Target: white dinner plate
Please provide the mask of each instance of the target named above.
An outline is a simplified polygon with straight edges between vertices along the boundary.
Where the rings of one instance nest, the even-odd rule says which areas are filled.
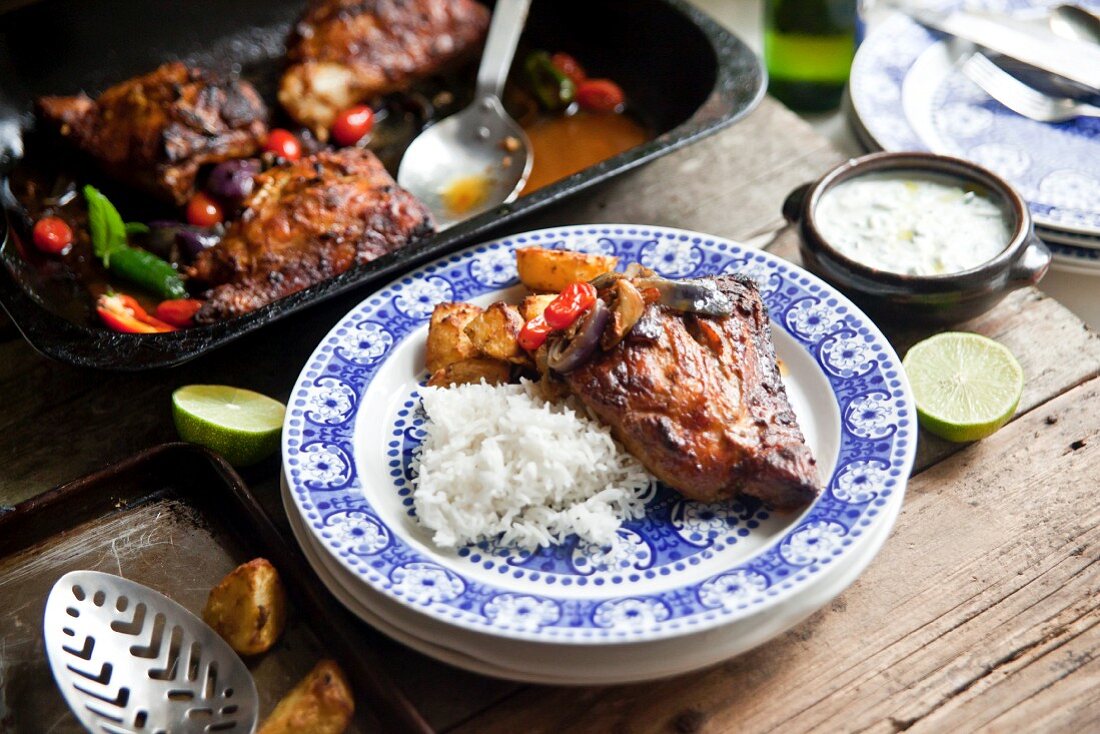
[[[719,238],[672,229],[626,225],[541,230],[474,247],[431,263],[374,294],[350,312],[317,347],[291,394],[283,437],[283,458],[294,509],[319,550],[357,580],[356,593],[430,625],[504,639],[583,647],[671,640],[761,617],[810,591],[826,572],[862,556],[891,516],[886,507],[904,488],[916,447],[916,421],[911,396],[898,358],[874,324],[837,291],[790,263]],[[671,278],[739,271],[757,280],[770,311],[777,353],[784,362],[792,405],[820,466],[824,492],[804,513],[781,515],[751,501],[708,504],[690,502],[665,487],[658,490],[643,519],[625,524],[612,548],[591,548],[576,541],[530,554],[488,543],[456,550],[438,549],[415,519],[410,497],[414,454],[423,436],[417,391],[423,379],[424,339],[433,305],[448,300],[489,301],[515,294],[514,248],[527,244],[617,254],[622,264],[640,262]]]
[[[364,622],[397,641],[421,653],[441,661],[479,674],[516,681],[549,685],[607,685],[631,683],[667,677],[708,666],[755,646],[756,636],[745,636],[739,625],[677,640],[673,647],[661,640],[624,659],[619,655],[622,645],[586,649],[588,660],[576,661],[575,646],[547,646],[535,644],[525,649],[523,641],[505,641],[505,650],[494,649],[503,641],[493,638],[463,640],[457,647],[472,647],[471,653],[452,648],[460,631],[452,628],[443,630],[420,629],[421,619],[415,615],[398,615],[392,620],[385,617],[370,603],[379,601],[357,597],[364,592],[354,575],[349,574],[318,548],[294,509],[285,478],[281,482],[282,496],[292,530],[307,559],[322,582],[338,601]],[[764,634],[773,637],[794,626],[847,588],[871,561],[887,537],[903,501],[899,494],[886,507],[889,523],[882,525],[861,556],[852,559],[848,565],[835,567],[819,579],[810,593],[803,596],[799,604],[791,604],[779,625],[774,617]]]

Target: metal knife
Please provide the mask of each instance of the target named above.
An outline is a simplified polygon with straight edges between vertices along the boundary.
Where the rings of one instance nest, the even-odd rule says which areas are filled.
[[[908,9],[907,14],[922,25],[971,42],[1044,71],[1070,80],[1088,88],[1095,93],[1100,93],[1100,49],[1091,45],[1052,36],[1050,40],[982,15],[960,11],[944,14]]]

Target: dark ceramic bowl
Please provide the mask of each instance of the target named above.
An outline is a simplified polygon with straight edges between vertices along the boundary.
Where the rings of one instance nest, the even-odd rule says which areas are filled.
[[[783,215],[799,227],[801,238],[801,256],[806,267],[843,291],[862,307],[883,320],[949,324],[975,317],[989,310],[1012,290],[1037,283],[1044,275],[1051,261],[1050,251],[1034,234],[1031,215],[1022,197],[1004,180],[982,167],[961,159],[921,152],[905,153],[876,153],[850,160],[832,169],[816,182],[797,188],[784,202]],[[817,226],[815,211],[823,195],[836,184],[873,172],[909,172],[939,175],[981,187],[1003,210],[1011,236],[1008,245],[995,257],[971,269],[947,274],[927,276],[908,275],[885,271],[847,257],[830,245]]]

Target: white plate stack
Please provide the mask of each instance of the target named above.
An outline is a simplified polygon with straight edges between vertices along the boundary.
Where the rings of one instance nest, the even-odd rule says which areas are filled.
[[[364,621],[406,645],[451,664],[491,676],[539,683],[596,685],[661,678],[709,665],[754,647],[798,623],[843,590],[866,567],[888,535],[901,505],[916,446],[916,415],[899,359],[873,324],[837,291],[791,264],[722,239],[680,230],[628,225],[546,229],[475,247],[432,263],[380,290],[350,312],[323,340],[303,370],[291,396],[283,434],[284,500],[295,535],[317,574],[339,600]],[[625,523],[611,547],[593,547],[572,539],[561,546],[528,553],[489,542],[453,550],[438,548],[416,520],[412,496],[416,451],[425,434],[419,400],[427,323],[435,303],[461,300],[484,304],[518,296],[513,249],[527,245],[600,252],[679,278],[738,271],[757,280],[772,317],[773,336],[792,405],[819,465],[824,492],[805,512],[780,514],[752,500],[707,504],[688,501],[668,488],[659,488],[641,520]]]

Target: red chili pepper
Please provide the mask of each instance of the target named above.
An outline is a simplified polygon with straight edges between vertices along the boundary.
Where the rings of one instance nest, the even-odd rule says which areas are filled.
[[[334,141],[340,146],[351,146],[356,144],[372,130],[374,123],[374,113],[371,107],[364,105],[360,105],[346,109],[337,116],[332,125],[331,130]]]
[[[192,299],[175,299],[163,301],[158,304],[155,311],[156,318],[173,326],[181,328],[189,327],[194,325],[194,316],[203,305],[203,301]]]
[[[105,324],[113,330],[125,333],[161,333],[175,331],[175,327],[149,315],[136,300],[125,294],[102,294],[97,301],[97,313]]]
[[[223,221],[224,217],[221,205],[215,200],[203,192],[196,192],[188,203],[186,213],[187,220],[190,224],[201,227],[211,227]]]
[[[546,340],[553,329],[545,320],[541,314],[527,322],[520,331],[517,337],[517,341],[520,346],[526,350],[532,352],[537,350]]]
[[[56,217],[45,217],[36,222],[32,234],[34,243],[39,250],[51,254],[64,254],[69,248],[73,240],[73,232],[65,221]]]
[[[559,52],[552,55],[551,60],[552,64],[561,72],[571,79],[574,83],[579,85],[587,79],[587,75],[585,70],[575,58],[568,54]]]
[[[289,161],[296,161],[301,157],[302,151],[301,143],[294,134],[284,129],[275,128],[271,130],[268,135],[265,145],[265,150]]]
[[[575,98],[581,108],[593,112],[614,112],[625,102],[625,96],[621,88],[612,81],[605,79],[588,79],[577,86]]]
[[[566,329],[575,322],[577,318],[591,307],[597,297],[597,291],[592,285],[586,282],[575,282],[566,287],[544,310],[542,317],[549,326],[554,329]]]

